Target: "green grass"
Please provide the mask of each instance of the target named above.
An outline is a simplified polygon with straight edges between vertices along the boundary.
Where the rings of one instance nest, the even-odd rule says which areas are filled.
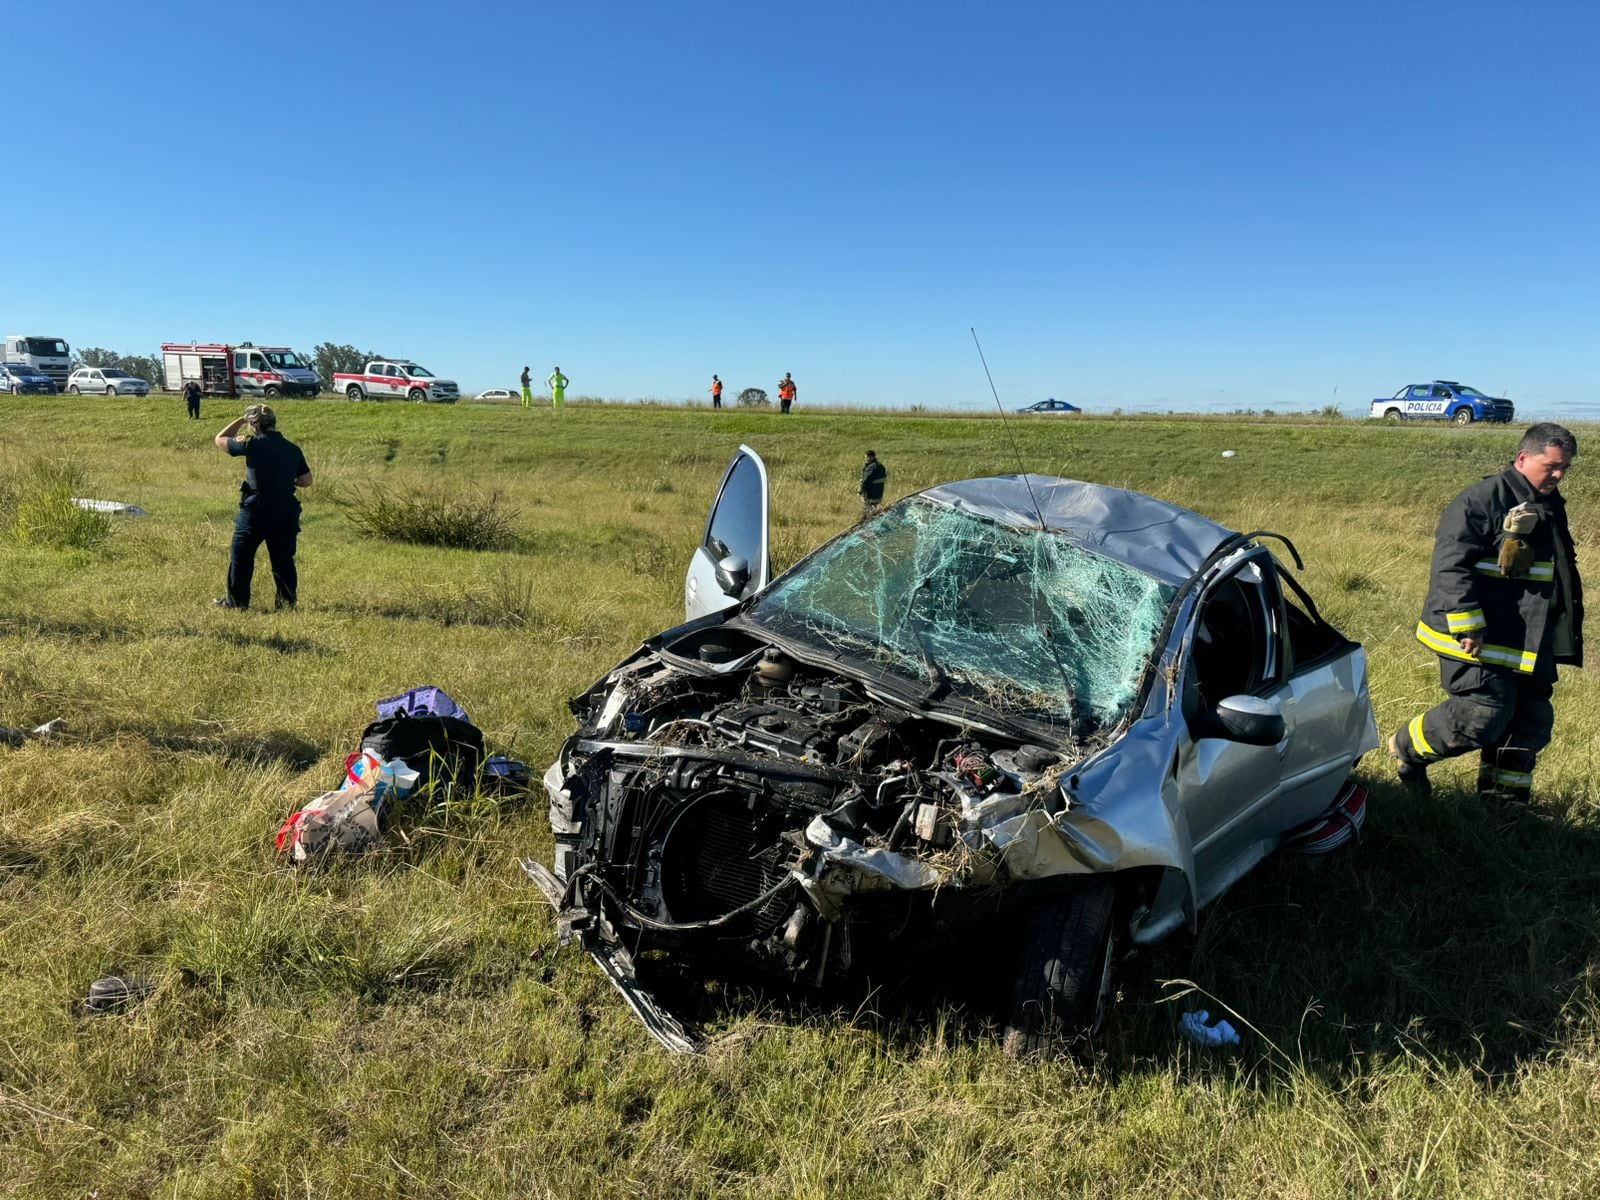
[[[436,811],[374,856],[315,873],[284,868],[269,841],[285,814],[332,783],[378,698],[429,681],[446,687],[505,750],[542,769],[572,725],[564,701],[681,612],[682,573],[723,466],[741,440],[759,448],[772,470],[776,559],[786,565],[852,521],[861,452],[870,445],[890,469],[890,495],[1017,466],[997,420],[886,414],[572,407],[564,411],[283,401],[280,426],[311,461],[296,614],[217,612],[240,470],[209,438],[238,409],[208,402],[204,424],[187,423],[175,398],[0,400],[0,499],[25,492],[37,464],[69,455],[89,494],[148,508],[95,547],[15,536],[15,504],[0,533],[0,725],[67,718],[69,735],[0,752],[0,1194],[31,1197],[1052,1196],[1592,1196],[1600,1160],[1600,815],[1595,789],[1600,690],[1579,674],[1559,687],[1557,739],[1540,764],[1535,807],[1506,813],[1478,803],[1467,763],[1439,769],[1433,802],[1408,800],[1377,756],[1362,765],[1373,799],[1363,842],[1321,863],[1271,862],[1215,905],[1198,929],[1133,964],[1104,1049],[1089,1061],[1008,1062],[982,1005],[994,968],[955,945],[929,946],[932,977],[884,986],[836,1011],[733,990],[714,998],[710,1053],[678,1060],[658,1050],[584,956],[555,948],[548,912],[515,860],[550,852],[542,803],[481,802]],[[1282,530],[1308,558],[1304,578],[1331,620],[1367,645],[1382,730],[1433,702],[1437,670],[1412,637],[1436,514],[1454,492],[1509,458],[1508,430],[1376,427],[1352,421],[1135,418],[1016,423],[1028,469],[1148,490],[1237,528]],[[449,550],[364,537],[333,496],[387,494],[498,496],[517,540],[505,551]],[[1179,1041],[1175,1016],[1191,1004],[1234,1010],[1249,1027],[1242,1052],[1219,1056]],[[158,990],[127,1016],[80,1019],[73,1002],[107,970],[143,973]],[[1582,459],[1566,490],[1584,556],[1600,513]],[[1171,1000],[1190,979],[1210,998]]]

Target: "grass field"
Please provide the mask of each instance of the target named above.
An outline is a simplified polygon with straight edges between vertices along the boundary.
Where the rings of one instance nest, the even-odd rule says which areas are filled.
[[[378,697],[436,682],[463,703],[499,749],[542,769],[571,727],[564,701],[682,611],[682,574],[722,467],[741,440],[760,449],[771,469],[780,568],[852,522],[861,451],[872,446],[890,469],[890,494],[1017,467],[1005,430],[995,419],[607,408],[551,410],[282,402],[281,426],[310,459],[298,613],[217,611],[241,467],[210,444],[239,406],[208,402],[203,423],[186,422],[178,399],[0,398],[0,498],[26,492],[41,463],[67,463],[91,494],[147,508],[89,550],[20,541],[0,511],[0,726],[66,718],[68,734],[0,751],[0,1194],[31,1197],[1148,1196],[1575,1196],[1600,1194],[1600,820],[1595,777],[1600,690],[1576,673],[1557,689],[1558,726],[1527,811],[1483,807],[1466,762],[1438,769],[1432,802],[1407,799],[1376,755],[1361,765],[1373,797],[1362,843],[1321,862],[1270,862],[1206,914],[1199,928],[1132,964],[1105,1043],[1089,1061],[1009,1062],[984,1002],[995,981],[948,945],[931,946],[928,977],[890,981],[839,1012],[731,990],[717,1002],[708,1054],[679,1060],[658,1049],[583,955],[555,948],[548,911],[515,860],[550,853],[542,801],[471,801],[432,814],[375,856],[315,872],[285,869],[269,841],[285,814],[334,783]],[[1077,419],[1013,425],[1029,470],[1139,488],[1235,527],[1283,530],[1307,557],[1305,580],[1331,620],[1367,646],[1382,731],[1433,702],[1436,665],[1413,640],[1436,514],[1455,491],[1508,460],[1515,432],[1305,421]],[[513,514],[514,548],[463,552],[364,539],[338,503],[377,489],[493,494]],[[128,1015],[82,1019],[73,1008],[90,981],[112,969],[147,975],[157,991]],[[1239,1053],[1205,1052],[1177,1038],[1176,1016],[1187,1007],[1231,1008],[1248,1027]],[[1600,510],[1582,458],[1565,488],[1582,555],[1590,555]]]

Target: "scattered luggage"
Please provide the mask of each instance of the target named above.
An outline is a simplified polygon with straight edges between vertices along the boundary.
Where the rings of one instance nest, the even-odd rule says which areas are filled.
[[[501,792],[526,791],[531,781],[526,764],[500,756],[485,761],[483,732],[470,722],[464,709],[438,687],[419,687],[376,703],[379,719],[363,729],[357,750],[347,757],[338,789],[321,794],[285,820],[275,836],[276,848],[297,864],[322,856],[365,853],[378,845],[386,828],[412,798],[435,796],[452,788],[477,786],[481,769],[483,785]]]

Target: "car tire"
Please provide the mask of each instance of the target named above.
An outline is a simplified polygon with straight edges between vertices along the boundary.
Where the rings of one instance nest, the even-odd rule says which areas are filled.
[[[1466,407],[1462,407],[1455,413],[1451,419],[1454,424],[1462,426],[1466,426],[1472,424],[1474,419],[1472,410]]]
[[[263,392],[263,397],[268,400],[275,400],[279,398],[280,394],[280,389],[274,386],[267,386]]]
[[[1383,418],[1386,422],[1399,423],[1403,418],[1403,413],[1397,408],[1391,408],[1384,411]]]
[[[115,385],[108,385],[105,391],[105,395],[110,396],[115,396],[118,394]]]
[[[1116,893],[1115,880],[1095,877],[1034,907],[1025,920],[1021,960],[1002,1048],[1009,1057],[1023,1057],[1043,1053],[1075,1043],[1098,1032],[1110,1003],[1113,959],[1112,917]]]
[[[81,395],[78,385],[70,385],[67,392],[72,395]]]
[[[352,385],[347,388],[345,395],[350,402],[361,402],[364,398],[363,390],[358,386]]]
[[[408,394],[408,398],[414,403],[424,403],[428,397],[424,389],[414,388]]]

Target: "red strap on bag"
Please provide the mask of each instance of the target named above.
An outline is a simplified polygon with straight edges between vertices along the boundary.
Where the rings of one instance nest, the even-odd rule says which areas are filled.
[[[293,846],[299,827],[305,816],[305,811],[301,810],[294,813],[284,822],[277,833],[275,841],[276,847],[279,852],[287,852]]]

